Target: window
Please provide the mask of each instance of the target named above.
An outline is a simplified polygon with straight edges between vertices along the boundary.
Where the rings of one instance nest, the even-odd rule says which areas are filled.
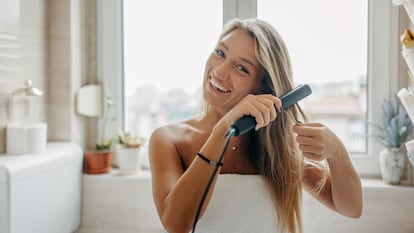
[[[274,25],[286,42],[291,56],[295,83],[307,83],[311,86],[313,91],[312,95],[301,102],[301,104],[313,122],[323,122],[340,136],[349,151],[353,153],[367,153],[366,105],[367,101],[367,68],[368,2],[361,0],[342,1],[340,5],[341,10],[332,10],[338,4],[328,0],[303,1],[298,8],[298,2],[292,1],[258,0],[258,17],[264,19]]]
[[[312,10],[307,6],[298,6],[292,10],[287,10],[286,1],[273,1],[282,11],[289,12],[290,17],[301,8],[320,16],[327,7],[332,14],[327,18],[334,18],[344,11],[349,18],[344,21],[335,22],[336,27],[329,27],[326,18],[303,29],[309,18],[301,19],[296,16],[294,20],[286,19],[272,19],[275,15],[280,16],[276,9],[271,8],[268,0],[247,1],[235,0],[222,1],[218,0],[205,3],[186,1],[168,1],[144,2],[124,0],[124,4],[137,4],[139,9],[133,11],[138,18],[150,12],[145,20],[139,19],[130,24],[124,19],[124,41],[122,37],[122,5],[117,1],[98,1],[98,23],[103,26],[98,27],[98,65],[100,69],[98,73],[106,87],[111,87],[109,91],[120,100],[124,99],[123,106],[118,108],[117,121],[114,125],[114,133],[122,127],[144,133],[151,131],[151,128],[138,127],[139,121],[134,123],[134,117],[128,122],[128,106],[137,103],[128,99],[134,92],[133,86],[147,85],[146,80],[155,80],[161,77],[170,90],[170,98],[157,106],[165,111],[161,116],[154,109],[141,107],[141,113],[134,112],[141,115],[143,110],[147,115],[139,120],[147,125],[164,124],[169,116],[171,121],[177,121],[180,116],[188,117],[192,112],[191,108],[196,106],[194,94],[201,83],[204,63],[216,40],[222,25],[221,16],[257,17],[276,22],[280,21],[284,24],[299,22],[299,26],[290,26],[295,30],[285,29],[283,25],[274,24],[285,39],[290,50],[294,66],[295,82],[300,83],[304,82],[312,84],[315,94],[320,89],[327,92],[333,90],[344,93],[365,93],[357,104],[357,114],[343,111],[334,115],[343,117],[347,121],[346,126],[333,127],[340,134],[344,133],[347,146],[365,154],[353,155],[353,162],[360,174],[370,176],[379,176],[378,156],[380,147],[371,140],[360,139],[366,129],[361,127],[361,119],[366,117],[370,121],[379,121],[380,99],[392,97],[398,88],[398,58],[399,54],[398,9],[389,0],[376,0],[356,1],[360,6],[353,8],[347,8],[351,3],[346,1],[333,4],[328,1],[313,1],[313,7],[319,2],[324,5]],[[340,67],[330,70],[318,65],[307,66],[298,56],[302,50],[294,47],[296,34],[289,35],[290,31],[304,32],[300,39],[304,41],[309,37],[318,36],[317,25],[328,31],[332,41],[348,30],[353,20],[362,20],[358,30],[367,30],[368,34],[359,31],[360,38],[355,38],[363,46],[367,46],[368,53],[343,51],[338,55],[351,58],[328,64],[332,66],[345,62],[356,66],[352,70]],[[330,117],[332,113],[312,113],[315,118],[330,126],[338,123]],[[148,88],[138,94],[154,95],[157,87],[161,97],[167,90],[153,84],[153,89]],[[331,61],[337,56],[326,51],[316,50],[313,55],[323,55]],[[135,32],[145,33],[129,42],[133,36],[125,27],[132,27]],[[195,68],[191,71],[182,67],[183,63],[188,64],[185,59],[189,59]],[[126,54],[132,51],[137,55],[136,60],[130,62]],[[167,58],[166,46],[172,48],[172,57]],[[173,42],[177,37],[179,42],[186,42],[186,47],[180,47],[179,43]],[[306,71],[302,72],[297,70],[302,62]],[[188,37],[205,42],[194,44]],[[124,69],[125,83],[123,84],[120,77]],[[168,106],[174,106],[175,113],[171,112]],[[362,16],[368,11],[368,21]],[[300,46],[310,47],[301,41]],[[257,8],[257,15],[250,10]],[[316,49],[322,45],[312,44]],[[304,107],[311,111],[312,105]],[[156,19],[161,19],[161,24],[156,23]],[[326,77],[319,81],[315,81],[320,77]],[[320,87],[323,83],[330,86]],[[164,31],[163,35],[154,36]],[[128,75],[133,75],[130,82]],[[183,76],[185,81],[178,81]],[[181,59],[178,63],[174,64],[177,59]],[[365,45],[360,41],[368,41]],[[206,35],[211,37],[197,37]],[[266,13],[265,9],[272,10]],[[126,52],[124,57],[121,51]],[[177,55],[186,55],[181,58]],[[331,80],[337,83],[330,84]],[[128,86],[124,91],[123,86]],[[347,70],[352,72],[341,72]],[[302,4],[307,4],[305,0]],[[314,72],[313,68],[319,72]]]
[[[124,34],[125,119],[127,131],[147,136],[158,126],[190,118],[198,109],[201,99],[200,91],[204,72],[204,65],[215,44],[222,27],[222,9],[220,0],[210,1],[194,1],[190,0],[172,1],[161,0],[153,1],[146,1],[124,0],[123,6]]]

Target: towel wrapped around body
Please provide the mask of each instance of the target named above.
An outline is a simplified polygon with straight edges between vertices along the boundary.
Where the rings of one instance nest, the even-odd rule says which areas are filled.
[[[197,224],[195,233],[273,233],[277,232],[277,215],[270,192],[263,177],[259,175],[220,174],[217,181],[214,192],[207,208],[204,214]]]

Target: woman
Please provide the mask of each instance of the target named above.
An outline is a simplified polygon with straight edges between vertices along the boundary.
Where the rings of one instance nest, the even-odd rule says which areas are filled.
[[[232,137],[229,147],[233,149],[226,151],[222,166],[218,170],[220,174],[242,174],[246,177],[262,177],[272,203],[269,208],[275,213],[271,221],[255,223],[253,219],[246,219],[251,224],[260,227],[248,232],[268,232],[268,228],[275,232],[302,232],[300,205],[302,187],[318,200],[333,210],[346,216],[358,218],[362,211],[362,197],[360,180],[341,141],[331,130],[319,123],[298,123],[307,120],[297,104],[282,112],[279,96],[293,89],[292,74],[288,52],[280,36],[270,24],[257,19],[240,20],[236,19],[226,24],[214,51],[210,55],[206,64],[203,83],[204,112],[200,117],[162,127],[154,131],[150,140],[150,162],[153,185],[153,197],[161,221],[168,232],[187,232],[191,231],[196,213],[210,177],[215,168],[214,163],[219,161],[222,150],[226,142],[226,132],[232,124],[242,117],[248,115],[254,117],[257,123],[255,129],[239,137]],[[226,218],[240,217],[254,210],[248,209],[221,216],[220,211],[209,214],[209,206],[216,205],[212,199],[215,192],[221,192],[216,185],[225,175],[216,174],[201,210],[197,231],[209,228],[213,232],[237,232],[242,230],[231,224],[226,225],[226,231],[218,227],[226,224]],[[206,214],[211,221],[209,225],[203,222]],[[322,160],[326,160],[327,167],[320,165]],[[230,184],[219,188],[226,189]],[[215,222],[218,226],[214,228]]]

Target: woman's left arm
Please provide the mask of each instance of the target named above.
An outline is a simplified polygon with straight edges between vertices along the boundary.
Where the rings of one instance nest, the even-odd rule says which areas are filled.
[[[360,178],[354,168],[347,152],[341,140],[330,129],[319,123],[299,123],[294,126],[294,132],[298,134],[296,139],[305,157],[312,161],[321,161],[326,159],[329,169],[324,169],[309,163],[305,163],[304,176],[304,186],[307,191],[321,202],[337,212],[349,217],[358,218],[362,215],[362,191]],[[326,180],[318,191],[318,184],[326,174]]]

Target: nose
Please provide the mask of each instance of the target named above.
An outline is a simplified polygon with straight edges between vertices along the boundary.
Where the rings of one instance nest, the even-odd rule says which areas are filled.
[[[213,70],[213,74],[214,74],[216,78],[221,79],[227,79],[229,77],[230,71],[230,66],[227,62],[223,62],[221,63],[216,65],[214,69]]]

